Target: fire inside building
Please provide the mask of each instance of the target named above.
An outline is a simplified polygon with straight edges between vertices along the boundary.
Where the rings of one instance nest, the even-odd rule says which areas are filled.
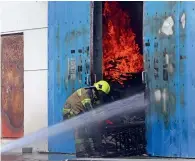
[[[103,70],[103,78],[109,82],[111,86],[111,91],[110,95],[104,101],[113,101],[125,98],[126,97],[143,91],[144,87],[142,80],[143,63],[142,42],[143,2],[97,2],[94,7],[96,12],[94,24],[94,37],[96,38],[102,35],[101,44],[99,39],[95,41],[96,49],[99,50],[99,56],[102,51],[102,57],[99,62],[102,60],[102,68],[100,74]],[[103,148],[101,153],[101,157],[133,156],[145,154],[146,141],[145,140],[145,114],[143,110],[143,113],[138,113],[133,116],[126,114],[115,117],[105,121],[101,131]],[[98,70],[101,68],[96,57],[95,59],[94,68]],[[99,26],[103,26],[100,30]],[[91,156],[90,154],[86,156]]]
[[[136,24],[139,22],[137,18],[135,22],[132,17],[133,13],[129,12],[133,9],[124,6],[135,6],[133,5],[127,5],[126,3],[112,2],[105,2],[103,9],[103,64],[104,78],[111,82],[116,82],[123,86],[127,87],[127,84],[131,84],[129,80],[133,79],[133,74],[137,74],[143,71],[143,60],[140,40],[143,36],[138,32],[142,33],[142,31],[139,31],[139,26],[133,25],[131,24]],[[136,17],[138,17],[139,17],[140,13],[138,13]]]

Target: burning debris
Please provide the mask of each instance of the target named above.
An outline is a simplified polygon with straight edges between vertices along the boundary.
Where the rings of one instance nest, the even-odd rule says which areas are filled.
[[[131,73],[137,73],[142,71],[143,69],[143,57],[140,53],[140,49],[139,48],[137,43],[136,45],[135,39],[136,35],[133,32],[130,26],[130,19],[127,13],[123,11],[120,7],[118,2],[105,2],[104,6],[103,15],[104,22],[103,27],[104,32],[103,35],[103,60],[104,60],[103,64],[104,78],[112,82],[117,82],[123,85],[125,80],[131,79]]]

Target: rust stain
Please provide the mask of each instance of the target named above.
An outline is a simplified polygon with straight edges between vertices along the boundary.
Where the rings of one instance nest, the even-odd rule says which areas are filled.
[[[184,73],[185,71],[185,66],[186,56],[184,56],[180,55],[180,63],[179,61],[180,65],[180,68],[179,66],[180,72],[180,73]]]
[[[164,124],[166,128],[168,128],[170,120],[172,116],[176,111],[176,98],[174,94],[175,93],[173,93],[170,91],[168,91],[168,95],[166,96],[168,96],[168,100],[166,102],[167,110],[163,112],[162,113],[162,114],[164,118]]]
[[[24,44],[23,39],[23,34],[14,34],[12,35],[6,35],[2,36],[2,53],[1,72],[2,70],[1,76],[2,82],[1,87],[2,85],[1,95],[2,99],[1,103],[2,107],[2,137],[5,138],[15,138],[22,137],[24,133],[24,78],[24,57],[23,48]]]
[[[88,29],[83,27],[84,28],[82,28],[79,30],[72,30],[71,32],[67,33],[65,37],[65,41],[66,43],[70,43],[72,41],[76,38],[82,35],[85,35],[89,33],[89,30]]]
[[[172,116],[176,111],[176,98],[175,94],[169,91],[169,101],[170,111],[169,111]]]
[[[183,108],[185,104],[185,98],[184,91],[184,87],[181,87],[180,90],[180,103],[182,106]]]
[[[186,59],[186,56],[184,56],[180,55],[180,59]]]

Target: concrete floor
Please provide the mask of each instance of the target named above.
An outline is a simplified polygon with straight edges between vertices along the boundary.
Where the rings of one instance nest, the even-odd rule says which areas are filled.
[[[123,159],[121,158],[86,158],[77,158],[74,156],[62,154],[42,154],[38,153],[26,154],[12,153],[8,153],[6,154],[2,154],[1,157],[1,161],[79,161],[77,160],[84,161],[130,161],[134,160],[138,161],[149,160],[153,160],[153,159],[157,160],[161,160],[163,159],[164,161],[173,160],[182,160],[180,159],[161,158],[148,158],[144,157],[140,158],[135,157]],[[184,160],[189,160],[187,159],[181,159]],[[191,159],[191,160],[195,160],[195,159]]]
[[[63,161],[75,158],[75,156],[68,155],[62,154],[42,154],[38,153],[26,154],[12,153],[8,153],[6,154],[2,154],[1,157],[1,161]]]

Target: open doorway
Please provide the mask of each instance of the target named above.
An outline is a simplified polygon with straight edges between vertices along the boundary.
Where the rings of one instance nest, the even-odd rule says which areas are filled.
[[[143,25],[143,2],[137,2],[133,1],[125,2],[113,2],[108,1],[104,2],[95,2],[94,7],[94,30],[93,35],[94,39],[93,72],[95,73],[97,80],[103,79],[109,82],[111,89],[110,96],[105,100],[106,102],[115,101],[144,91],[144,84],[142,84],[143,58],[143,46],[142,42],[143,36],[142,37]],[[121,115],[114,118],[110,118],[111,123],[104,125],[103,129],[107,130],[102,131],[105,155],[106,156],[132,156],[146,154],[145,125],[144,121],[145,119],[145,114],[143,110],[143,113],[139,113],[133,117],[129,117],[128,114]]]
[[[103,69],[103,75],[104,79],[110,83],[112,87],[112,94],[116,99],[120,99],[133,94],[138,91],[143,90],[143,86],[142,82],[141,73],[143,70],[142,35],[142,31],[143,13],[142,15],[143,2],[102,2],[102,23],[103,21],[102,28],[102,35]]]

